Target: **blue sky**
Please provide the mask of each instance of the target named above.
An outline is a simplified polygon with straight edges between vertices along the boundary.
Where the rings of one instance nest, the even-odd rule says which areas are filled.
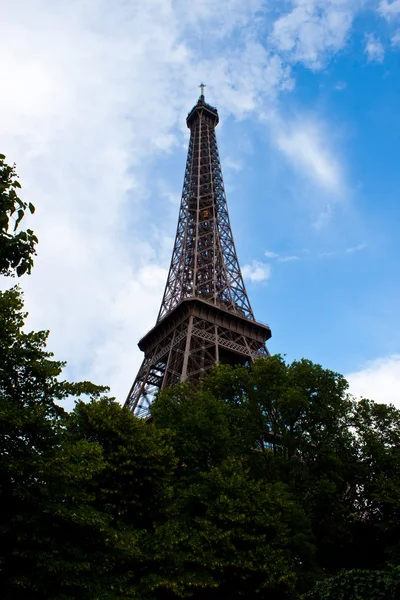
[[[221,121],[217,134],[234,237],[255,316],[272,327],[271,351],[286,354],[289,360],[305,357],[348,375],[353,393],[400,404],[400,290],[399,115],[400,0],[247,0],[192,0],[113,1],[3,0],[0,30],[0,50],[5,57],[8,93],[0,98],[1,152],[18,165],[24,196],[37,206],[31,224],[41,240],[34,275],[22,281],[31,327],[51,329],[49,345],[58,358],[68,360],[68,376],[109,384],[117,398],[123,402],[142,358],[136,342],[155,322],[167,273],[175,233],[188,140],[185,117],[197,99],[199,81],[206,81],[206,100],[218,107]]]

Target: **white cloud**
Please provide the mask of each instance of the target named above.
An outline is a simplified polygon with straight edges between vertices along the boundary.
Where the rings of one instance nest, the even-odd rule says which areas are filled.
[[[279,263],[280,262],[289,262],[296,261],[300,260],[300,257],[295,255],[290,255],[292,256],[284,256],[277,259]]]
[[[233,158],[228,156],[222,160],[222,168],[224,172],[228,169],[236,172],[240,172],[242,170],[243,166],[243,165],[242,161]]]
[[[330,193],[341,194],[344,188],[343,175],[341,165],[328,144],[329,134],[323,124],[315,120],[304,119],[289,123],[280,122],[274,129],[273,135],[277,146],[293,164],[298,171]]]
[[[235,28],[242,28],[246,26],[253,20],[256,13],[262,9],[263,0],[247,0],[245,4],[242,0],[225,0],[225,2],[215,2],[215,0],[197,0],[188,6],[186,0],[176,0],[177,10],[197,32],[203,34],[206,29],[208,35],[219,37],[223,37]]]
[[[345,46],[357,10],[362,4],[361,0],[292,0],[292,10],[275,21],[271,37],[271,41],[279,51],[286,55],[290,62],[300,62],[313,69],[320,69],[329,57]]]
[[[276,50],[290,64],[299,62],[312,69],[321,69],[330,57],[346,45],[356,13],[363,4],[362,0],[291,0],[290,4],[291,10],[278,18],[274,23],[269,41]],[[276,145],[300,174],[319,187],[318,195],[325,204],[327,199],[322,196],[321,191],[330,195],[328,209],[321,212],[320,207],[314,225],[316,229],[322,228],[330,219],[332,215],[331,204],[344,196],[346,191],[342,161],[335,147],[335,134],[326,122],[314,115],[299,115],[297,119],[282,118],[277,111],[271,110],[264,118],[271,128],[273,139]],[[337,82],[336,89],[341,90],[346,87],[346,82]]]
[[[274,259],[276,259],[278,263],[279,262],[290,262],[300,260],[300,257],[296,255],[292,255],[282,256],[274,252],[269,251],[265,251],[264,254],[267,258]]]
[[[347,87],[347,83],[344,81],[338,81],[335,86],[335,89],[339,91],[343,91]]]
[[[350,385],[350,392],[357,397],[364,397],[380,403],[391,403],[400,409],[400,353],[371,361],[361,370],[348,374],[346,377]]]
[[[331,220],[333,213],[332,207],[329,203],[319,214],[317,218],[313,223],[312,225],[315,230],[320,230],[327,226],[328,224]]]
[[[223,115],[242,116],[275,99],[281,90],[292,89],[290,69],[257,42],[253,29],[255,13],[260,7],[260,0],[195,1],[116,0],[110,4],[102,0],[81,0],[77,2],[42,0],[14,0],[0,20],[0,52],[3,57],[3,78],[7,83],[7,93],[0,94],[0,116],[1,150],[10,162],[16,161],[23,188],[23,197],[36,205],[37,212],[30,222],[40,240],[39,253],[33,275],[23,281],[31,327],[51,329],[50,348],[69,363],[68,375],[109,384],[119,400],[124,400],[142,358],[136,342],[154,324],[161,299],[172,246],[176,215],[165,223],[158,219],[153,227],[154,200],[160,197],[154,160],[183,142],[184,117],[196,99],[199,82],[207,75],[206,93]],[[251,271],[255,282],[270,276],[267,265]],[[197,45],[200,38],[206,50],[199,55]],[[173,190],[167,189],[165,198],[169,199]]]
[[[379,9],[380,13],[389,20],[394,16],[398,15],[400,12],[400,0],[381,0],[380,2]]]
[[[242,269],[242,273],[244,278],[254,283],[259,283],[268,279],[271,277],[271,265],[257,261],[252,261],[252,264],[246,264]]]
[[[352,247],[349,247],[344,251],[349,254],[361,251],[368,247],[366,243],[361,243],[357,245]]]
[[[399,29],[392,35],[391,40],[391,45],[395,47],[399,47],[400,45],[400,29]]]
[[[368,60],[370,62],[376,62],[380,63],[383,62],[385,53],[384,48],[380,40],[372,33],[369,33],[365,35],[366,44],[365,49],[365,54],[367,54]]]

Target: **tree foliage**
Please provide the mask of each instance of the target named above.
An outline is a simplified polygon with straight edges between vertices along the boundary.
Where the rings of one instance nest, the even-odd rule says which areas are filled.
[[[361,599],[376,600],[397,600],[400,595],[400,566],[395,567],[391,567],[384,571],[376,570],[358,570],[342,571],[338,575],[326,579],[318,583],[313,590],[304,596],[304,600],[357,600]]]
[[[398,563],[400,490],[399,479],[400,457],[400,412],[393,407],[366,400],[357,403],[347,394],[347,383],[341,375],[325,369],[306,360],[296,361],[289,365],[278,355],[266,361],[256,361],[250,370],[241,367],[219,366],[210,377],[204,379],[201,388],[192,391],[185,383],[162,393],[154,403],[152,413],[157,427],[170,429],[175,434],[172,442],[179,460],[175,486],[188,486],[202,474],[218,467],[233,456],[245,464],[251,479],[266,485],[282,485],[308,521],[308,533],[303,540],[303,548],[313,548],[306,557],[296,558],[302,568],[292,573],[299,593],[311,585],[313,579],[347,570],[361,569],[382,570],[391,562]]]
[[[20,276],[26,273],[30,273],[33,265],[33,257],[36,253],[35,247],[38,241],[32,230],[18,231],[20,223],[26,211],[34,213],[35,209],[32,203],[26,203],[19,198],[17,192],[21,187],[16,173],[15,166],[10,166],[5,163],[5,156],[0,153],[0,274],[8,276]]]
[[[63,364],[52,359],[52,355],[45,350],[47,332],[25,333],[22,329],[24,322],[20,292],[15,288],[0,295],[0,313],[1,317],[0,340],[1,357],[0,372],[0,439],[2,460],[0,464],[0,499],[2,507],[1,523],[0,582],[3,598],[34,598],[57,597],[56,590],[64,589],[66,597],[86,597],[80,591],[85,588],[88,568],[88,553],[93,550],[98,559],[99,547],[105,549],[108,523],[102,514],[91,507],[91,492],[87,484],[103,467],[103,456],[98,448],[81,440],[73,441],[67,430],[67,415],[57,403],[71,395],[88,394],[95,398],[104,390],[89,383],[72,384],[58,380]],[[101,560],[90,566],[91,577],[101,568]]]

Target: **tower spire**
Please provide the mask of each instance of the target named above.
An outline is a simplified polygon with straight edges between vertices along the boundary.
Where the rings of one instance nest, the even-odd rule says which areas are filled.
[[[204,88],[206,87],[204,83],[201,83],[199,86],[199,87],[201,90],[201,94],[200,98],[203,100],[205,99],[204,96]]]
[[[145,356],[125,404],[139,416],[147,416],[152,399],[157,391],[186,379],[195,384],[216,363],[247,364],[256,358],[270,356],[264,344],[271,336],[269,327],[256,322],[246,291],[237,256],[230,224],[215,131],[219,118],[217,109],[204,101],[204,84],[200,84],[201,96],[188,115],[186,121],[191,133],[190,137],[177,230],[168,277],[156,325],[138,344]]]

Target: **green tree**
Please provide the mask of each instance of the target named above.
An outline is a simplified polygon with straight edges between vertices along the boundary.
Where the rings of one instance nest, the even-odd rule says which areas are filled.
[[[200,600],[223,598],[254,598],[274,600],[297,597],[296,589],[305,583],[313,562],[309,526],[306,516],[283,483],[267,484],[253,479],[244,461],[237,458],[230,458],[200,474],[188,487],[177,486],[167,522],[156,525],[154,536],[149,539],[148,554],[151,558],[151,567],[144,583],[159,598],[185,597]]]
[[[8,276],[20,276],[26,273],[30,273],[33,265],[33,257],[36,253],[37,238],[31,229],[24,231],[18,231],[20,223],[27,209],[30,213],[34,213],[35,209],[32,203],[27,203],[23,201],[18,197],[17,190],[21,188],[14,166],[11,167],[5,163],[5,156],[0,153],[0,274]]]
[[[317,569],[313,559],[313,541],[308,518],[287,484],[278,477],[273,480],[267,472],[269,457],[273,455],[266,443],[267,431],[260,430],[259,415],[248,392],[254,388],[251,372],[241,367],[220,366],[205,380],[200,388],[192,389],[185,383],[161,393],[153,404],[152,410],[155,426],[162,429],[167,428],[173,432],[172,442],[178,459],[174,485],[175,497],[168,522],[155,530],[159,559],[153,570],[153,584],[161,590],[164,586],[178,596],[200,599],[219,597],[245,598],[290,598],[313,581]]]
[[[175,493],[182,498],[214,470],[222,468],[226,461],[234,459],[245,466],[249,481],[265,486],[283,485],[290,498],[303,513],[309,525],[306,548],[315,547],[315,564],[309,554],[301,559],[299,572],[291,572],[299,593],[312,583],[313,578],[337,573],[343,569],[370,569],[372,573],[384,569],[391,562],[398,563],[399,541],[400,457],[400,412],[393,407],[367,401],[355,402],[347,392],[348,384],[342,376],[304,359],[288,365],[280,356],[256,362],[251,369],[221,365],[194,390],[185,383],[160,394],[153,404],[152,413],[156,427],[169,428],[174,434],[172,441],[179,461],[174,484]],[[196,523],[204,516],[208,503],[197,502],[198,514],[192,517]],[[245,596],[249,598],[256,597],[254,584],[249,584]],[[208,571],[211,580],[223,587],[223,578],[218,579]],[[194,532],[197,527],[191,524],[189,529]],[[249,482],[249,496],[253,493]]]
[[[364,399],[354,405],[354,429],[357,441],[357,463],[359,467],[358,481],[353,485],[352,492],[356,508],[358,525],[355,536],[363,562],[360,567],[382,567],[387,563],[400,564],[400,411],[393,406],[384,404],[377,404],[369,400]]]
[[[4,600],[31,599],[113,599],[133,597],[148,597],[149,588],[139,581],[148,575],[150,562],[146,551],[156,523],[163,523],[173,494],[172,477],[175,467],[175,458],[169,442],[170,434],[147,425],[113,400],[102,396],[107,389],[87,382],[71,383],[60,379],[64,364],[55,360],[45,348],[47,332],[23,332],[24,317],[21,295],[16,287],[0,295],[0,449],[2,456],[0,467],[0,500],[2,508],[0,526],[2,542],[0,552],[0,586]],[[70,396],[78,398],[75,409],[68,415],[58,403]]]
[[[105,461],[105,467],[99,476],[97,483],[99,489],[95,502],[99,509],[110,514],[116,522],[123,523],[137,529],[150,529],[154,521],[163,515],[172,496],[171,479],[176,462],[170,443],[170,434],[166,431],[158,430],[139,419],[112,399],[94,399],[91,403],[78,402],[69,418],[68,429],[77,439],[84,440],[100,447]]]
[[[58,403],[69,396],[97,398],[107,389],[86,382],[75,384],[59,379],[65,363],[56,361],[46,349],[47,331],[25,333],[22,295],[17,287],[0,294],[0,449],[2,459],[0,465],[1,538],[0,555],[0,586],[4,600],[46,598],[116,598],[106,578],[115,555],[120,553],[120,542],[111,525],[110,517],[93,506],[94,488],[91,482],[105,467],[101,448],[84,440],[75,440],[68,431],[68,417]],[[33,206],[20,201],[15,191],[19,187],[14,168],[6,165],[2,154],[0,160],[0,274],[7,275],[30,273],[37,240],[32,231],[16,232],[27,208],[33,213]]]
[[[318,565],[328,573],[335,573],[344,568],[382,568],[387,560],[398,560],[398,534],[400,486],[399,475],[400,412],[393,407],[366,401],[356,403],[347,393],[348,384],[342,376],[304,359],[287,365],[281,357],[272,357],[267,361],[257,361],[249,372],[224,367],[204,382],[204,386],[228,405],[228,412],[237,406],[238,413],[247,415],[240,428],[247,427],[249,440],[253,434],[253,448],[257,447],[261,452],[249,454],[249,460],[255,476],[265,478],[269,481],[282,481],[288,485],[309,517],[316,545]]]
[[[372,600],[398,600],[400,593],[400,566],[388,568],[386,571],[372,570],[359,570],[343,571],[334,577],[328,578],[318,583],[312,591],[304,595],[304,600],[361,600],[365,599]]]
[[[138,419],[127,409],[123,408],[114,401],[105,398],[88,403],[78,402],[69,420],[68,429],[76,440],[83,440],[101,449],[105,467],[96,474],[93,480],[93,497],[91,505],[109,518],[118,542],[118,550],[104,580],[112,582],[113,590],[124,598],[136,597],[145,598],[152,597],[151,587],[147,582],[153,561],[149,548],[155,546],[150,541],[154,533],[156,524],[164,523],[168,518],[167,514],[173,495],[172,478],[176,463],[168,432],[156,429],[142,420]]]
[[[56,403],[70,396],[88,395],[92,398],[98,397],[105,389],[89,383],[72,384],[58,379],[64,364],[52,359],[52,354],[45,350],[47,332],[24,333],[24,316],[20,291],[15,288],[0,294],[0,444],[2,459],[0,465],[0,501],[2,506],[1,517],[0,584],[3,598],[92,598],[100,574],[107,570],[113,548],[109,519],[92,505],[92,491],[86,483],[105,468],[100,448],[83,440],[74,441],[66,428],[66,412]]]

